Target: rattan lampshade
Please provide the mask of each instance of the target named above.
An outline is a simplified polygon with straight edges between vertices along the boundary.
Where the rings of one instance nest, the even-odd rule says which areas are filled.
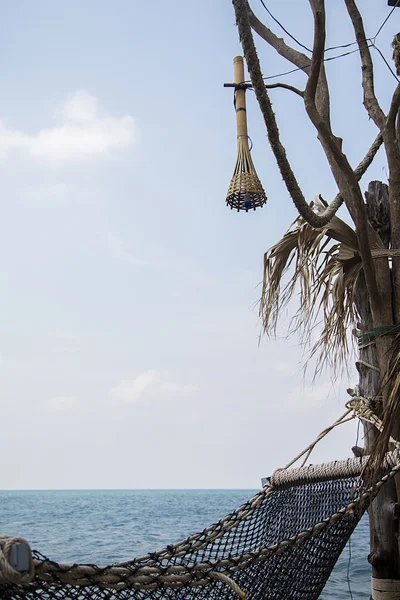
[[[229,187],[226,199],[227,204],[233,209],[239,211],[243,210],[247,212],[252,209],[254,210],[258,207],[262,207],[266,202],[267,198],[254,166],[251,156],[249,147],[247,125],[246,112],[245,89],[238,87],[235,91],[235,100],[237,127],[238,151],[237,159],[235,169]],[[235,83],[240,84],[244,82],[244,71],[243,58],[239,56],[234,58],[234,79]]]

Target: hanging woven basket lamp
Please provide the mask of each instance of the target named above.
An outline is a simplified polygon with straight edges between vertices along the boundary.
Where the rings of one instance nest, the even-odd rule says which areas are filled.
[[[245,211],[254,210],[258,207],[262,207],[266,202],[267,198],[261,183],[256,172],[250,153],[246,113],[246,101],[245,94],[247,85],[244,82],[244,70],[243,57],[237,56],[233,60],[234,68],[234,84],[225,84],[225,87],[235,87],[235,102],[237,129],[238,151],[237,159],[235,169],[229,187],[226,199],[227,205],[238,211]]]

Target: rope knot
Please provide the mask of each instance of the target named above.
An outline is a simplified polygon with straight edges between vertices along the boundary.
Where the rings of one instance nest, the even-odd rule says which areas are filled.
[[[0,536],[0,584],[12,583],[17,584],[25,584],[30,582],[35,575],[35,571],[32,554],[29,544],[23,538],[7,536]]]

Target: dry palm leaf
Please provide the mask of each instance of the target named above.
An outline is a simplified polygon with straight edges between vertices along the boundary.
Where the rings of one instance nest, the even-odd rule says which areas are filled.
[[[309,345],[313,329],[322,322],[322,334],[311,349],[311,355],[317,355],[317,372],[327,363],[335,369],[343,364],[348,355],[348,333],[350,325],[355,325],[358,317],[354,301],[354,294],[361,268],[356,235],[353,229],[338,217],[334,216],[326,227],[316,230],[299,217],[280,241],[267,251],[264,257],[264,275],[260,311],[265,333],[276,334],[277,323],[283,309],[299,291],[299,307],[292,321],[289,333],[299,331],[305,343]],[[324,208],[323,202],[319,199],[315,205],[318,211]],[[290,279],[286,276],[291,268]]]

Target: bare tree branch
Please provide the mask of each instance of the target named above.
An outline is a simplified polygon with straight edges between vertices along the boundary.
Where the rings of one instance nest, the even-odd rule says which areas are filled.
[[[323,3],[321,9],[314,12],[314,38],[312,59],[311,64],[311,68],[308,81],[306,86],[304,99],[307,112],[312,111],[313,113],[313,121],[324,121],[318,111],[316,104],[316,92],[318,83],[324,54],[325,42],[325,13]]]
[[[281,55],[308,75],[311,64],[311,58],[299,51],[298,51],[286,44],[283,38],[279,38],[278,36],[256,17],[249,5],[247,3],[250,24],[253,30],[261,37]]]
[[[288,84],[280,83],[276,83],[274,84],[269,84],[265,85],[266,90],[267,89],[282,88],[287,89],[295,93],[303,98],[304,98],[304,91],[300,90],[297,88]]]
[[[303,71],[308,76],[310,72],[311,63],[311,59],[303,53],[298,51],[286,44],[284,40],[278,37],[256,17],[246,0],[250,24],[256,33],[261,37],[283,57]],[[324,67],[322,67],[320,79],[316,95],[316,103],[319,111],[328,124],[330,124],[330,105],[329,90]]]
[[[361,58],[362,68],[362,82],[364,93],[364,104],[368,113],[382,133],[388,163],[390,184],[389,189],[389,197],[392,247],[400,249],[400,157],[399,144],[396,134],[396,117],[398,112],[400,91],[398,86],[393,95],[391,106],[387,119],[385,116],[376,97],[374,89],[374,78],[373,65],[365,34],[363,22],[361,15],[354,0],[345,0],[346,7],[354,28]],[[396,323],[400,322],[400,257],[394,257],[392,270],[393,276],[393,288],[392,295],[394,306],[394,317]],[[397,48],[397,36],[394,37],[393,48]]]
[[[354,0],[345,0],[346,7],[349,15],[352,22],[358,45],[362,66],[362,84],[364,92],[364,105],[370,117],[382,132],[385,122],[385,116],[376,97],[374,89],[374,81],[373,64],[366,37],[362,17]]]

